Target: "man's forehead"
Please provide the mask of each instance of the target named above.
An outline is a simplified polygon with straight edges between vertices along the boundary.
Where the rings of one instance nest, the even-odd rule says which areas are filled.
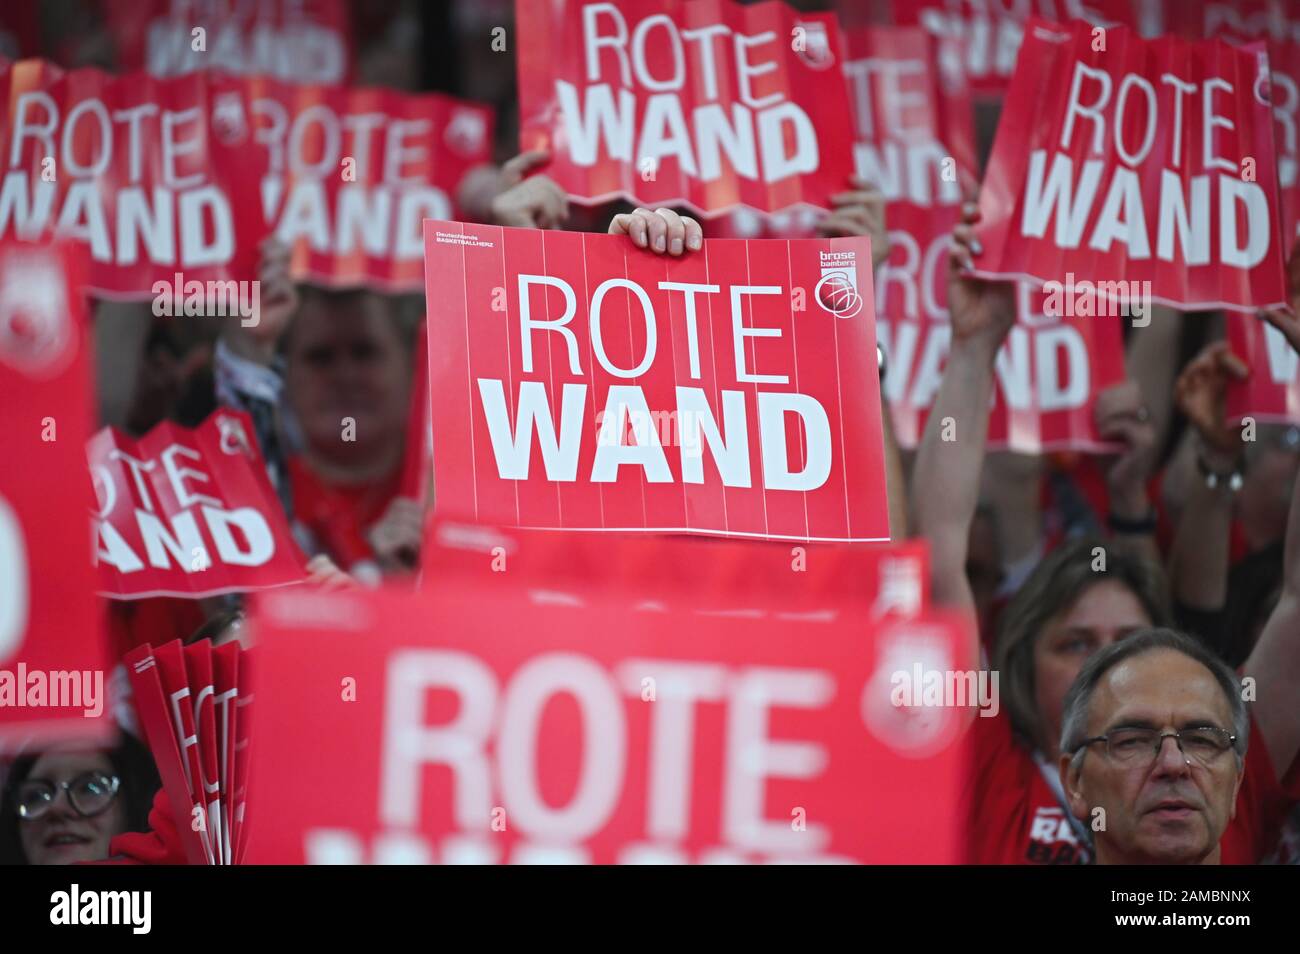
[[[1231,718],[1231,707],[1213,673],[1201,663],[1177,651],[1157,650],[1126,659],[1106,672],[1098,683],[1091,702],[1089,722],[1094,728],[1127,723],[1180,724],[1200,720],[1222,725]]]

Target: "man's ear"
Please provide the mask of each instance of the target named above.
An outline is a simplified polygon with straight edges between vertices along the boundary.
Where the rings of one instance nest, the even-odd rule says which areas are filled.
[[[1058,761],[1058,768],[1061,782],[1072,814],[1078,819],[1086,823],[1090,821],[1090,808],[1080,789],[1081,783],[1081,761],[1077,770],[1073,764],[1073,757],[1068,754],[1060,754]]]

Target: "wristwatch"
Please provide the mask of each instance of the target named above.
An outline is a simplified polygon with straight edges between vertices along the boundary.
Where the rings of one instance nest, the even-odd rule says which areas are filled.
[[[1240,463],[1234,465],[1232,470],[1225,472],[1217,471],[1211,467],[1205,459],[1202,453],[1198,452],[1195,456],[1197,469],[1210,489],[1216,489],[1220,486],[1224,486],[1234,493],[1241,489],[1244,479]]]

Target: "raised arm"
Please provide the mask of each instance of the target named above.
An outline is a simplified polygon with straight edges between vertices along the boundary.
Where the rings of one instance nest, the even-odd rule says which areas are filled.
[[[1279,779],[1288,769],[1300,748],[1300,480],[1293,489],[1284,547],[1283,575],[1280,598],[1244,668],[1244,675],[1256,678],[1257,691],[1254,715]],[[1267,312],[1264,317],[1281,331],[1295,350],[1300,353],[1300,248],[1298,244],[1288,265],[1291,313]]]
[[[1126,347],[1125,362],[1129,378],[1136,382],[1142,396],[1142,406],[1147,410],[1147,422],[1153,431],[1153,443],[1157,452],[1164,447],[1173,418],[1174,404],[1174,386],[1179,374],[1179,348],[1186,320],[1181,312],[1166,306],[1152,305],[1149,322],[1144,326],[1136,322]]]
[[[1242,445],[1239,434],[1225,423],[1225,395],[1229,380],[1245,378],[1249,370],[1224,341],[1209,343],[1179,376],[1174,390],[1178,406],[1191,424],[1194,454],[1201,472],[1191,481],[1178,523],[1169,561],[1171,591],[1178,604],[1200,612],[1217,612],[1223,608],[1227,595],[1233,497],[1230,476],[1241,469]]]
[[[1156,516],[1147,492],[1147,484],[1158,451],[1156,431],[1144,402],[1144,394],[1137,381],[1129,378],[1104,390],[1099,394],[1095,408],[1098,432],[1104,439],[1118,443],[1122,449],[1116,454],[1107,456],[1103,463],[1109,499],[1108,523],[1112,533],[1124,537],[1130,546],[1153,563],[1160,563],[1160,554],[1155,540]]]
[[[984,458],[996,353],[1016,317],[1012,284],[987,282],[961,274],[982,251],[970,225],[978,219],[977,206],[969,202],[963,209],[963,223],[954,230],[954,245],[949,257],[948,295],[952,337],[951,349],[938,394],[919,446],[913,471],[911,500],[914,510],[914,533],[930,542],[933,601],[974,613],[974,601],[965,572],[969,529],[978,501],[980,473]]]
[[[909,535],[908,526],[909,510],[907,496],[907,488],[901,453],[893,426],[890,407],[882,392],[881,398],[882,429],[886,482],[891,538],[895,540],[905,539]]]

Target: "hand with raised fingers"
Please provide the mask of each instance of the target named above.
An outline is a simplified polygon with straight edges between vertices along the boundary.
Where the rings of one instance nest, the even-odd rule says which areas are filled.
[[[1240,433],[1228,425],[1225,419],[1226,392],[1230,382],[1245,380],[1249,375],[1249,368],[1224,341],[1216,341],[1206,346],[1183,370],[1176,381],[1174,393],[1177,406],[1200,437],[1205,452],[1217,459],[1213,462],[1226,469],[1238,459],[1242,451]]]
[[[542,150],[534,150],[517,155],[503,165],[498,180],[498,192],[489,205],[494,224],[505,226],[550,229],[562,226],[569,218],[568,198],[563,189],[551,179],[543,175],[526,176],[528,172],[544,165],[550,160],[550,154]]]

